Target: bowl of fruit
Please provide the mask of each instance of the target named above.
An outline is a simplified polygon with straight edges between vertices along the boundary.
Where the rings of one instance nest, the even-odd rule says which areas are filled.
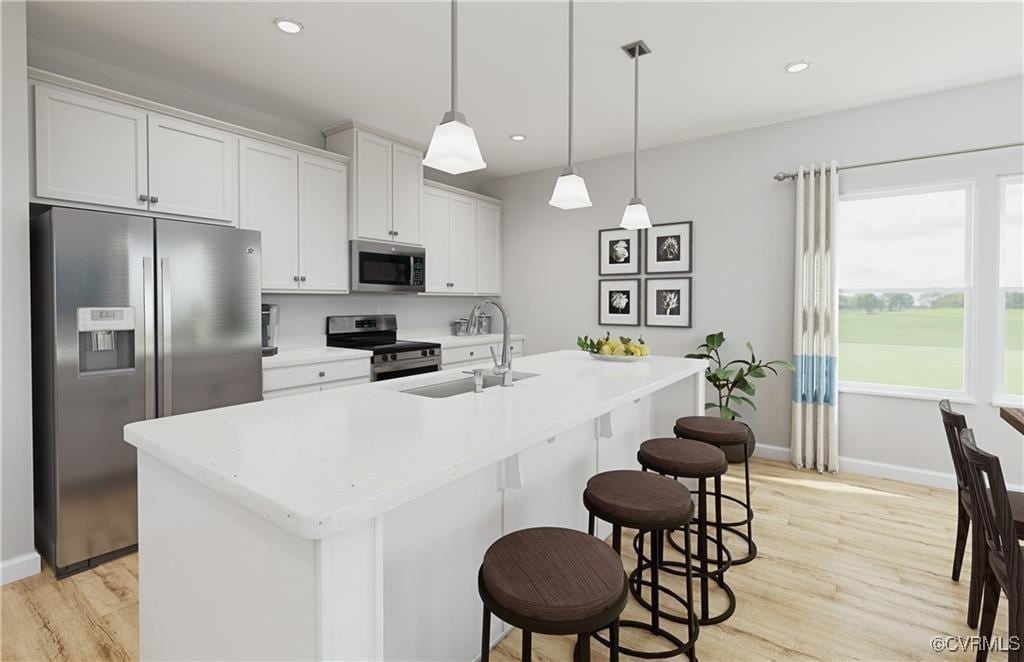
[[[642,337],[635,341],[627,337],[612,338],[608,332],[605,337],[593,339],[588,336],[577,337],[577,346],[582,350],[588,353],[593,359],[617,362],[634,362],[650,355],[650,349],[645,343]]]

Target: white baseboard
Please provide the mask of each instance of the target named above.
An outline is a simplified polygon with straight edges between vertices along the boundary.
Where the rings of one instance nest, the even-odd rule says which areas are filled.
[[[7,584],[37,574],[41,571],[41,559],[38,553],[34,552],[9,559],[3,560],[1,565],[2,571],[0,574],[0,583]]]
[[[956,488],[956,479],[954,474],[854,458],[840,455],[839,460],[840,473],[848,473],[895,480],[932,487],[951,489]],[[757,443],[754,455],[768,460],[790,461],[790,449],[787,447]],[[1011,484],[1007,484],[1007,490],[1024,491],[1024,486]]]

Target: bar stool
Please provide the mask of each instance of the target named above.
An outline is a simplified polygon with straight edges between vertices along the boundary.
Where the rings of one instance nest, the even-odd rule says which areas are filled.
[[[697,554],[693,557],[699,564],[691,570],[700,579],[701,611],[698,621],[701,626],[722,623],[734,613],[736,604],[735,593],[725,580],[725,573],[732,563],[731,552],[722,544],[721,477],[729,467],[723,450],[709,444],[673,438],[657,438],[642,443],[636,457],[644,471],[652,471],[675,479],[684,478],[697,479]],[[715,581],[727,597],[728,604],[722,612],[714,616],[710,615],[709,581]],[[708,494],[715,494],[715,537],[711,537],[708,532]],[[679,575],[685,572],[674,568],[684,567],[684,563],[663,560],[663,571]],[[674,541],[670,531],[666,536],[670,545],[685,555],[685,547]],[[709,558],[708,541],[715,543],[715,559]],[[707,480],[712,478],[714,490],[710,492],[707,488]],[[643,604],[643,598],[634,591],[634,597]],[[675,620],[672,616],[665,614],[668,619]]]
[[[580,662],[588,662],[590,658],[590,637],[597,630],[610,628],[611,662],[618,661],[619,617],[628,599],[625,573],[619,557],[600,540],[578,531],[551,527],[540,527],[521,530],[505,535],[492,544],[486,552],[478,576],[478,586],[483,605],[481,662],[488,662],[490,650],[490,621],[492,613],[502,620],[522,630],[522,661],[529,662],[531,658],[532,633],[559,635],[575,634],[579,636],[573,658]]]
[[[589,513],[589,532],[594,535],[597,517],[613,525],[612,547],[617,554],[621,552],[622,527],[638,529],[638,539],[649,533],[651,538],[651,557],[638,554],[636,569],[629,575],[630,590],[639,593],[644,585],[651,591],[650,605],[651,621],[621,620],[619,626],[644,630],[670,643],[672,648],[662,651],[639,651],[620,645],[619,650],[624,654],[647,659],[669,658],[685,654],[692,660],[696,660],[695,646],[699,630],[697,620],[692,608],[692,586],[689,555],[685,556],[686,598],[681,596],[659,582],[659,570],[662,566],[665,533],[682,527],[687,531],[695,510],[689,490],[683,485],[666,477],[635,470],[617,470],[597,474],[589,480],[583,495],[583,502]],[[665,613],[660,605],[661,593],[673,599],[681,606],[685,616],[673,620],[687,623],[687,641],[661,627],[661,619]],[[596,633],[593,638],[607,645],[613,644]],[[649,571],[650,580],[644,579],[644,571]],[[689,534],[685,545],[689,551]]]
[[[743,423],[711,416],[690,416],[676,419],[674,433],[677,438],[699,441],[721,448],[730,464],[742,462],[744,466],[745,500],[722,493],[723,498],[742,506],[746,512],[746,517],[738,520],[722,522],[722,528],[747,542],[747,554],[740,558],[733,558],[732,565],[738,565],[750,562],[757,556],[757,547],[753,539],[752,522],[754,515],[750,495],[749,458],[753,451],[754,439],[752,431]],[[746,534],[736,527],[746,527]]]

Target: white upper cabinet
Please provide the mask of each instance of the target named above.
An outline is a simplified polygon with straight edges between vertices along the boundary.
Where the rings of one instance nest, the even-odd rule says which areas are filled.
[[[394,240],[405,243],[421,244],[421,205],[423,176],[422,153],[417,149],[397,143],[392,143],[392,227]]]
[[[262,277],[262,288],[272,290],[294,290],[299,288],[299,226],[298,155],[295,151],[260,142],[244,139],[240,143],[240,227],[261,231]]]
[[[477,248],[476,252],[477,266],[477,283],[476,290],[478,294],[500,294],[501,290],[501,206],[490,202],[481,200],[477,202],[477,226],[476,230]]]
[[[474,198],[452,193],[451,198],[450,248],[450,284],[449,291],[462,294],[473,294],[476,289],[477,258],[476,253],[477,202]]]
[[[422,205],[423,231],[423,243],[426,250],[426,292],[432,294],[476,294],[501,295],[500,279],[501,205],[492,199],[474,194],[460,193],[450,187],[428,182],[423,185]]]
[[[349,288],[348,208],[348,169],[345,164],[311,155],[301,154],[299,164],[299,260],[301,275],[300,289],[309,291],[330,292],[347,292]]]
[[[398,242],[418,245],[422,243],[421,221],[422,171],[422,149],[387,136],[380,132],[352,122],[347,122],[327,131],[327,150],[351,157],[350,167],[352,175],[350,234],[351,238]]]
[[[220,220],[233,224],[237,223],[237,139],[234,135],[198,124],[149,113],[149,199],[151,211]]]
[[[450,244],[450,192],[424,185],[422,207],[423,242],[427,257],[426,262],[426,292],[443,293],[450,292],[449,266]]]
[[[91,204],[142,210],[148,209],[146,125],[147,112],[133,107],[110,102],[93,96],[37,84],[35,90],[35,197],[63,201],[77,201]]]
[[[392,146],[390,141],[359,130],[356,134],[355,198],[356,236],[366,239],[391,240],[392,218]]]
[[[349,290],[348,219],[348,173],[346,163],[244,138],[240,143],[240,227],[262,232],[262,286],[265,291],[345,293]]]

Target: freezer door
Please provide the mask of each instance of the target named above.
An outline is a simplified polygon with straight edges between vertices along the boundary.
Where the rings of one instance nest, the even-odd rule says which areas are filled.
[[[157,219],[156,224],[158,414],[167,416],[260,400],[262,392],[260,232],[186,222]]]
[[[36,370],[36,379],[52,379],[52,383],[35,385],[52,393],[52,428],[36,430],[36,463],[53,477],[51,494],[56,503],[49,517],[55,533],[56,559],[48,559],[60,569],[137,543],[135,449],[123,441],[123,426],[155,415],[155,397],[152,362],[147,361],[147,349],[153,347],[150,301],[145,288],[153,289],[153,220],[106,213],[54,208],[35,221],[44,230],[34,236],[48,239],[50,251],[46,265],[33,266],[50,270],[50,277],[37,279],[33,285],[50,290],[32,292],[53,305],[49,310],[36,309],[33,343],[54,343],[50,370]]]

